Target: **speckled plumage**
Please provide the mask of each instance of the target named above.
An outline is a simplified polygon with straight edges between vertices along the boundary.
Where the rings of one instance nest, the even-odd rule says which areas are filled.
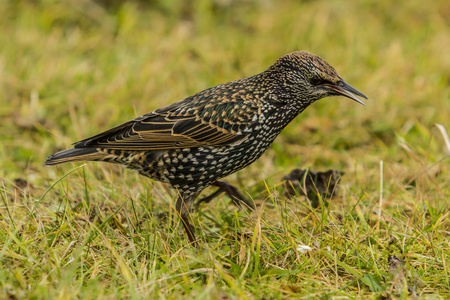
[[[365,96],[344,82],[330,65],[318,56],[304,51],[297,51],[281,57],[265,71],[254,76],[222,84],[200,92],[183,100],[154,111],[104,132],[76,143],[73,148],[54,154],[47,159],[46,164],[50,165],[73,161],[87,160],[119,163],[152,179],[168,183],[179,192],[179,197],[175,208],[180,212],[189,240],[194,243],[195,238],[194,233],[188,222],[188,215],[193,203],[202,190],[211,185],[219,186],[219,190],[203,200],[209,202],[215,195],[225,192],[229,194],[235,203],[243,202],[252,208],[252,204],[239,193],[236,188],[219,179],[244,168],[260,157],[287,124],[313,102],[327,96],[342,95],[362,103],[354,94],[365,98]]]

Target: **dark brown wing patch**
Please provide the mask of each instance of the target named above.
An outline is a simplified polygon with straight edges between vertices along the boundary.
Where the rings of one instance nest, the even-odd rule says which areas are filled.
[[[194,118],[182,120],[176,122],[172,129],[172,135],[182,137],[187,137],[192,140],[198,143],[205,145],[224,145],[233,143],[241,139],[245,138],[245,135],[230,132],[224,129],[212,124],[203,122],[201,119],[197,120]]]
[[[252,107],[251,103],[240,103],[246,113],[240,113],[238,107],[232,111],[234,115],[221,113],[228,110],[222,106],[231,105],[236,106],[236,102],[227,104],[219,101],[207,101],[203,98],[196,100],[195,96],[187,99],[147,114],[97,135],[78,142],[74,144],[74,148],[97,147],[125,150],[163,150],[180,148],[199,147],[207,145],[224,145],[236,143],[246,138],[245,129],[256,121],[250,113],[254,108],[257,112],[258,107]],[[238,122],[231,122],[234,118]],[[202,96],[198,93],[197,97]],[[240,117],[235,118],[236,114]]]

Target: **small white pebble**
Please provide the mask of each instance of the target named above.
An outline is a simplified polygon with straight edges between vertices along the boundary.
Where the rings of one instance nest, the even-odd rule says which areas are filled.
[[[312,250],[313,248],[310,247],[305,245],[298,245],[297,250],[298,251],[301,253],[305,253]]]

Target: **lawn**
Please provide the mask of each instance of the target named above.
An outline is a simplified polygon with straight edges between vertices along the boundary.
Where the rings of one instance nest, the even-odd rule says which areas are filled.
[[[273,1],[269,0],[189,1],[47,0],[25,1],[4,0],[0,2],[0,226],[0,299],[110,299],[127,298],[272,299],[277,298],[368,299],[450,299],[450,68],[450,2],[445,0],[425,1]],[[44,163],[47,156],[70,146],[74,142],[215,85],[262,72],[280,56],[296,50],[306,50],[325,58],[347,82],[368,96],[365,107],[341,96],[317,101],[290,124],[256,163],[227,178],[258,205],[255,211],[239,210],[224,195],[191,214],[200,241],[198,249],[189,245],[175,209],[176,193],[164,184],[149,180],[119,166],[103,163],[76,163],[47,168]],[[330,169],[344,171],[337,196],[314,207],[304,196],[285,197],[283,177],[295,168],[323,171]]]

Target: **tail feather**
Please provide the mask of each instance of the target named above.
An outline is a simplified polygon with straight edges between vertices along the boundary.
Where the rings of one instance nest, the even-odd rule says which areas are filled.
[[[48,157],[44,165],[53,165],[70,162],[77,161],[88,161],[97,160],[103,157],[104,155],[98,152],[96,148],[73,148],[71,149],[63,150]]]

